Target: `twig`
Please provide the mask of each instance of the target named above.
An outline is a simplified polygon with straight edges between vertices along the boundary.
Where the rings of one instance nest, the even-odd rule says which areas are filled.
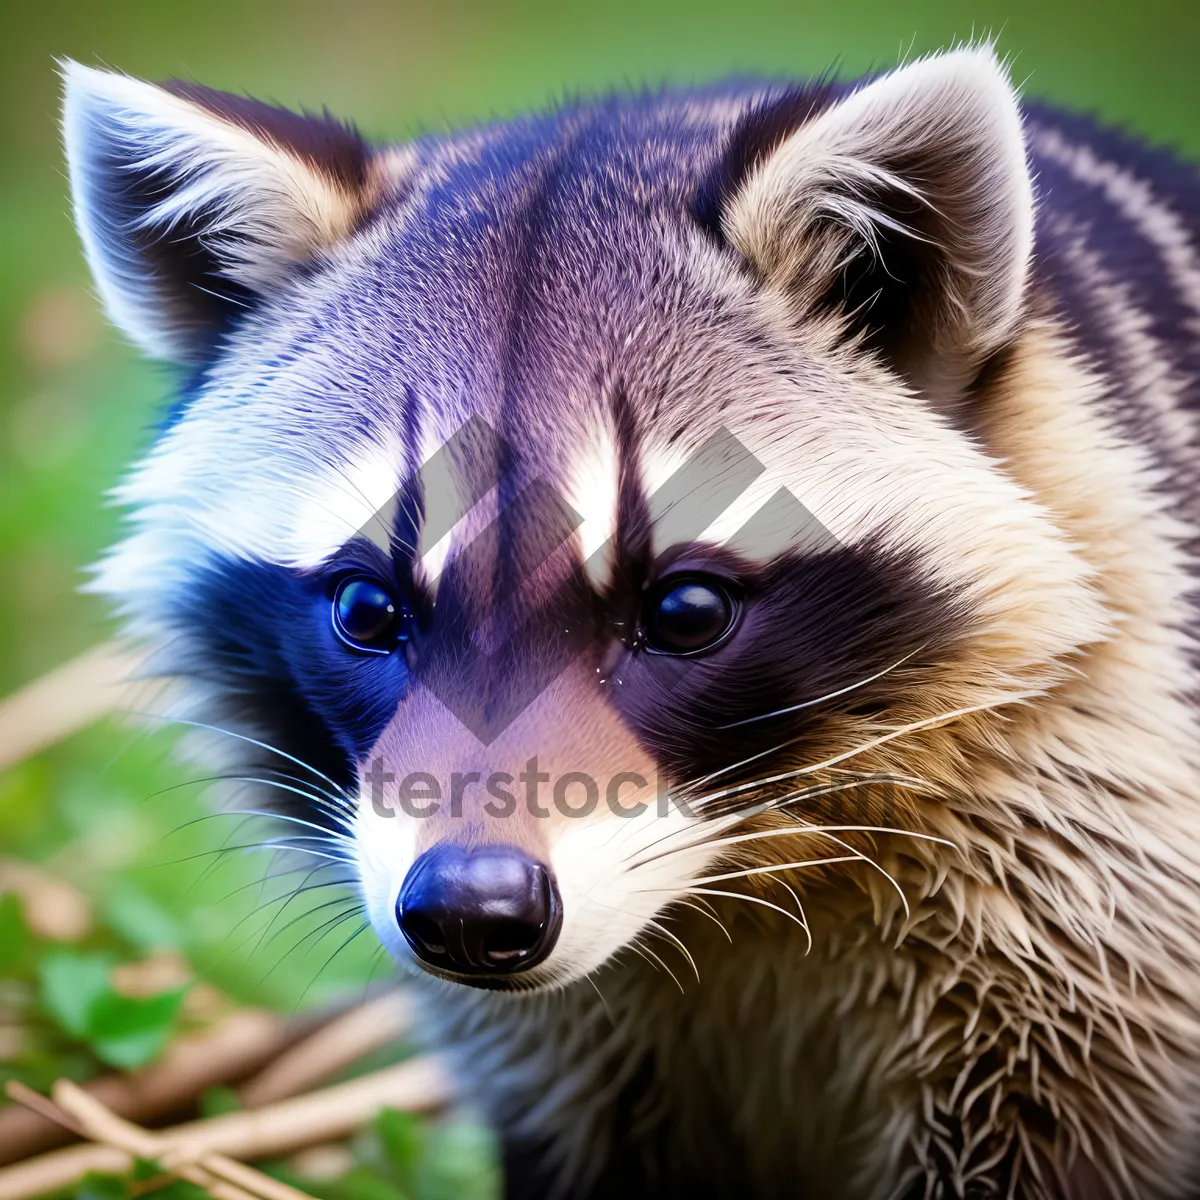
[[[348,1137],[385,1106],[410,1111],[425,1111],[443,1106],[451,1096],[441,1065],[431,1058],[416,1058],[337,1086],[255,1110],[232,1113],[165,1129],[156,1134],[186,1161],[197,1162],[209,1153],[243,1161],[283,1155],[319,1142],[334,1141]],[[0,1200],[26,1200],[65,1188],[89,1172],[128,1174],[134,1165],[131,1152],[111,1146],[89,1144],[52,1152],[0,1169]]]
[[[146,1122],[184,1113],[204,1089],[215,1085],[234,1083],[254,1073],[313,1029],[310,1021],[287,1023],[277,1015],[256,1008],[236,1011],[203,1032],[186,1035],[173,1043],[158,1063],[130,1073],[104,1076],[83,1086],[111,1111],[132,1120]],[[62,1127],[28,1109],[15,1107],[0,1110],[0,1165],[25,1158],[70,1140]]]
[[[57,1103],[49,1101],[19,1084],[9,1083],[6,1087],[7,1095],[21,1104],[29,1105],[47,1118],[61,1123],[74,1131],[93,1137],[141,1158],[152,1158],[160,1151],[151,1134],[110,1115],[101,1105],[96,1111],[73,1115],[68,1109],[74,1098],[68,1088],[86,1099],[91,1106],[96,1103],[68,1081],[59,1081],[56,1090]],[[264,1200],[251,1192],[235,1187],[227,1187],[202,1167],[194,1164],[178,1164],[169,1170],[167,1177],[183,1178],[205,1189],[217,1200]],[[286,1200],[298,1200],[294,1195]]]
[[[296,1095],[326,1081],[376,1050],[399,1041],[413,1026],[412,1000],[401,992],[389,992],[375,1000],[346,1012],[277,1058],[239,1089],[239,1099],[249,1109]]]
[[[208,1153],[193,1157],[181,1154],[173,1145],[169,1135],[149,1132],[116,1116],[70,1081],[60,1080],[53,1089],[54,1100],[64,1112],[75,1119],[93,1139],[113,1145],[139,1157],[156,1161],[167,1171],[207,1189],[211,1195],[232,1197],[234,1193],[261,1200],[311,1200],[305,1193],[218,1153]]]
[[[13,858],[2,858],[0,862],[0,895],[11,892],[19,897],[25,922],[31,931],[40,937],[55,941],[78,941],[87,935],[91,927],[91,905],[89,899],[75,887],[58,878],[40,866]]]
[[[0,702],[0,770],[13,765],[72,734],[107,713],[123,707],[132,707],[135,699],[153,685],[133,678],[144,661],[143,656],[116,642],[106,642],[71,660],[28,684]]]
[[[87,1136],[81,1126],[50,1099],[17,1080],[9,1080],[5,1086],[5,1094],[17,1104],[41,1116],[46,1120],[61,1126],[80,1137]]]

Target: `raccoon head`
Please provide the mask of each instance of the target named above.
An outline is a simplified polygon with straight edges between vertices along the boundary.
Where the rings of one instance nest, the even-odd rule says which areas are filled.
[[[358,875],[373,927],[396,959],[459,982],[514,990],[577,980],[635,941],[662,910],[690,896],[741,894],[770,909],[771,869],[820,858],[829,864],[793,880],[807,890],[864,888],[858,831],[884,821],[872,784],[887,780],[912,827],[936,827],[941,795],[962,784],[972,752],[996,747],[995,709],[1055,685],[1106,624],[1071,541],[978,437],[978,382],[1020,335],[1026,317],[1033,203],[1016,97],[989,48],[966,48],[854,85],[725,88],[603,100],[398,147],[371,148],[349,126],[180,83],[157,86],[68,63],[65,133],[79,231],[109,315],[141,347],[186,368],[182,401],[119,495],[131,512],[128,535],[99,566],[97,583],[222,725],[272,747],[272,766]]]

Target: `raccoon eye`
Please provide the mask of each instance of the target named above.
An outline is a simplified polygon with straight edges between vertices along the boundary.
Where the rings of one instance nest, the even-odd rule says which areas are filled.
[[[406,615],[403,607],[379,584],[371,579],[357,577],[344,580],[338,587],[332,603],[332,617],[334,629],[340,639],[354,649],[377,654],[389,654],[398,642],[404,640],[404,622]]]
[[[695,653],[710,648],[723,639],[732,627],[736,611],[735,603],[729,591],[720,581],[709,578],[692,579],[668,582],[651,595],[643,613],[643,630],[647,647],[658,652],[678,655]]]

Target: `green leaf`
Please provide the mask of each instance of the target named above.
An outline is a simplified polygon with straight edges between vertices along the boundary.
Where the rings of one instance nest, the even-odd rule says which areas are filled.
[[[154,900],[132,884],[124,883],[105,904],[103,912],[106,921],[114,931],[142,952],[147,953],[166,948],[175,949],[183,943],[177,923]]]
[[[141,1182],[163,1174],[163,1168],[156,1160],[135,1156],[131,1176],[135,1182]]]
[[[0,897],[0,975],[11,975],[26,955],[30,939],[23,915],[20,901],[16,894],[8,893]]]
[[[88,1033],[91,1009],[108,991],[110,960],[107,955],[88,955],[62,949],[47,955],[40,964],[40,996],[43,1007],[67,1033],[82,1039]]]
[[[128,1183],[123,1177],[89,1173],[79,1182],[73,1195],[74,1200],[128,1200],[130,1193]]]
[[[417,1197],[421,1200],[501,1200],[501,1181],[497,1165],[498,1153],[493,1134],[484,1126],[468,1119],[457,1119],[435,1126],[430,1132],[418,1173]]]
[[[184,1180],[176,1180],[147,1194],[151,1196],[156,1200],[210,1200],[210,1193],[196,1185]]]
[[[339,1200],[405,1200],[406,1193],[390,1181],[386,1180],[366,1167],[359,1166],[352,1169],[334,1184],[330,1191],[336,1194]],[[311,1189],[312,1183],[306,1185]]]
[[[389,1166],[393,1168],[399,1180],[407,1184],[419,1159],[423,1141],[423,1123],[416,1115],[385,1107],[378,1113],[375,1124],[380,1145]]]
[[[227,1086],[215,1085],[203,1090],[200,1096],[199,1107],[201,1116],[206,1118],[223,1115],[241,1110],[242,1106],[236,1092]]]
[[[187,989],[181,988],[145,998],[126,997],[110,991],[99,997],[93,1005],[89,1014],[87,1034],[97,1054],[112,1066],[127,1070],[142,1066],[155,1059],[165,1045]]]

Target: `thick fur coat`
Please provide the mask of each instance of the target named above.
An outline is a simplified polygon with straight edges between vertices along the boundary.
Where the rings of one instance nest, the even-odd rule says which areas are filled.
[[[204,719],[257,742],[239,759],[276,772],[284,812],[317,828],[296,844],[348,868],[374,930],[427,1001],[424,1028],[503,1135],[512,1196],[1161,1198],[1195,1195],[1200,1139],[1200,750],[1196,575],[1200,505],[1200,180],[1192,168],[1079,119],[1020,102],[990,48],[963,48],[856,84],[740,84],[601,100],[399,146],[371,148],[349,127],[184,84],[151,85],[68,63],[64,128],[81,240],[113,320],[150,353],[184,366],[180,404],[122,490],[131,524],[95,577]],[[477,986],[419,961],[397,925],[406,874],[423,853],[445,845],[517,847],[551,877],[562,929],[542,962]],[[636,814],[516,805],[500,818],[462,779],[506,770],[509,784],[535,755],[548,778],[629,779]],[[699,654],[655,653],[651,598],[682,567],[727,603],[730,627]],[[374,580],[408,622],[388,651],[349,644],[335,614],[346,578]],[[380,800],[375,783],[415,772],[459,780],[456,803],[419,819]]]

